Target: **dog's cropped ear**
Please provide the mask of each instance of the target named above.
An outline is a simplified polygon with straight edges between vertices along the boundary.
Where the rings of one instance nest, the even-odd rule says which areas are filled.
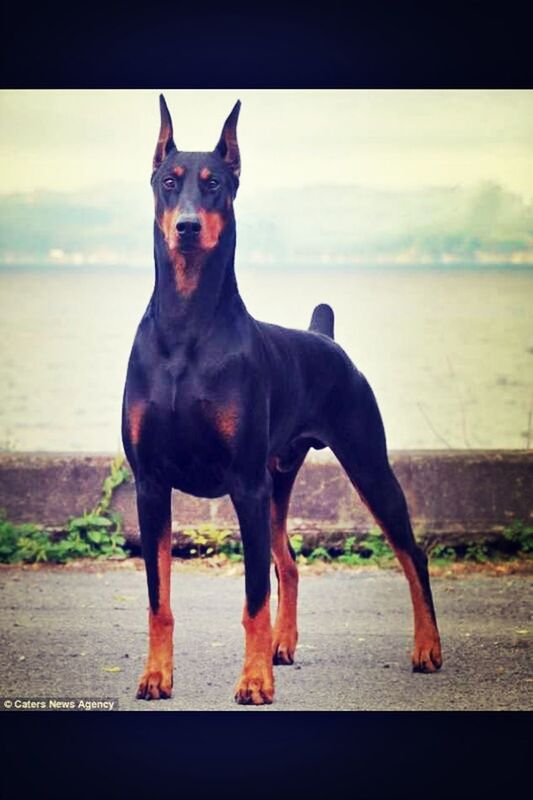
[[[160,112],[161,120],[160,131],[153,159],[153,172],[155,172],[169,153],[176,148],[173,137],[172,121],[163,95],[161,93],[160,98]]]
[[[238,179],[240,175],[240,156],[236,132],[237,123],[241,104],[240,100],[238,100],[232,110],[223,127],[220,139],[215,149],[223,158]]]

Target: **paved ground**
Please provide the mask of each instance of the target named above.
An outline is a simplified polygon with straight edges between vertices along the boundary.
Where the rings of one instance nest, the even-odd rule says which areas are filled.
[[[412,617],[407,584],[402,575],[388,571],[338,572],[301,577],[300,642],[295,665],[275,667],[276,697],[273,705],[257,709],[235,705],[231,694],[241,667],[243,636],[240,620],[244,587],[242,576],[183,571],[173,573],[173,607],[176,619],[174,697],[168,701],[135,701],[136,678],[141,671],[146,651],[146,594],[144,573],[130,569],[98,573],[61,569],[20,570],[7,568],[0,573],[0,668],[2,697],[117,698],[121,710],[240,710],[245,712],[285,710],[531,710],[533,677],[528,661],[532,633],[531,576],[513,575],[432,579],[443,644],[444,666],[438,675],[413,674],[410,669]]]

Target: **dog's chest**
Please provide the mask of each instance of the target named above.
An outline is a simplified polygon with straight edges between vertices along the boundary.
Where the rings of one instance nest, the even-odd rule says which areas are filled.
[[[238,454],[242,451],[250,392],[257,382],[251,380],[250,355],[237,346],[228,347],[227,339],[216,342],[204,340],[196,347],[180,347],[164,354],[154,338],[150,338],[151,347],[141,349],[137,372],[130,375],[126,400],[126,419],[135,449],[133,456],[140,469],[163,475],[178,489],[199,496],[218,496],[227,492],[232,470]]]
[[[163,414],[170,414],[175,419],[184,419],[192,423],[196,420],[211,418],[217,408],[225,405],[229,396],[237,393],[239,385],[228,380],[222,365],[188,359],[180,355],[159,364],[153,371],[149,380],[149,393],[151,402],[159,408]]]
[[[239,414],[236,402],[209,393],[203,381],[179,380],[168,375],[166,381],[159,380],[151,389],[136,452],[139,465],[152,473],[164,475],[176,489],[199,496],[215,497],[228,492],[228,475],[234,456]]]
[[[211,358],[196,359],[179,352],[167,359],[161,359],[153,365],[146,376],[147,423],[146,432],[154,442],[166,452],[175,454],[175,458],[199,461],[227,460],[227,451],[233,451],[242,420],[242,386],[223,361]],[[151,446],[148,438],[144,446]]]

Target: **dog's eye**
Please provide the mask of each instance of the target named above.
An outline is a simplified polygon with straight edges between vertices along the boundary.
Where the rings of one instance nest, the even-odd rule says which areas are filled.
[[[207,181],[206,185],[208,190],[211,191],[215,191],[219,188],[220,184],[220,182],[215,178],[211,178]]]
[[[167,177],[162,182],[165,189],[170,190],[172,190],[176,185],[176,181],[175,179],[171,177]]]

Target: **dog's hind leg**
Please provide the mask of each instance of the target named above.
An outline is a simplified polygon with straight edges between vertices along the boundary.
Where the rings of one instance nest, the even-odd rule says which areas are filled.
[[[291,470],[285,472],[273,471],[273,490],[271,508],[272,538],[272,548],[278,585],[278,604],[277,615],[273,630],[273,660],[275,664],[293,664],[298,636],[297,620],[298,571],[293,550],[290,544],[287,533],[287,518],[291,492],[298,472],[306,456],[308,449],[299,453],[297,461],[293,464]]]
[[[363,377],[358,375],[346,395],[353,400],[353,407],[343,403],[343,408],[336,410],[333,434],[329,443],[361,497],[384,532],[398,559],[409,583],[414,613],[414,649],[412,655],[413,671],[434,672],[440,668],[442,663],[441,648],[427,565],[427,556],[415,542],[404,494],[389,464],[386,449],[385,436],[379,410],[372,391]]]
[[[137,698],[147,700],[171,697],[173,678],[173,630],[174,622],[170,602],[171,550],[171,488],[155,485],[150,481],[136,478],[138,515],[141,533],[141,540],[147,578],[149,599],[149,650],[145,669],[139,681]]]

